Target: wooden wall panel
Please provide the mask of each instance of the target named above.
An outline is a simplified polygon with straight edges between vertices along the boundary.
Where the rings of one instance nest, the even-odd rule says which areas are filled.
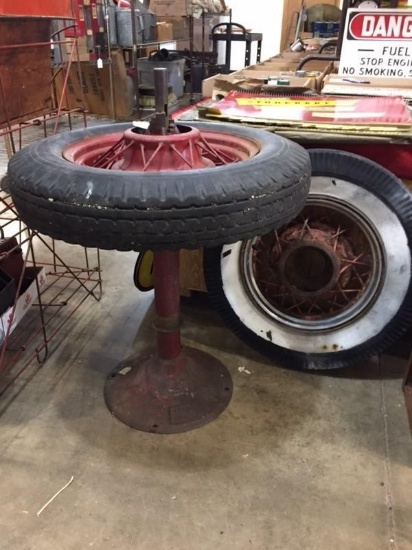
[[[51,57],[49,41],[50,37],[50,22],[46,19],[0,19],[0,125],[6,124],[8,118],[12,121],[23,120],[48,111],[52,108],[51,85]],[[45,42],[43,46],[30,46],[31,43]],[[21,45],[26,43],[28,47],[12,48],[11,45]]]

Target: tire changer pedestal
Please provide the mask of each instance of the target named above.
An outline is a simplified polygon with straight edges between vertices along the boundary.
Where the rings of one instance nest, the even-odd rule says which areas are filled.
[[[203,426],[219,416],[228,405],[232,397],[233,385],[230,373],[222,363],[208,353],[181,345],[180,332],[180,324],[179,251],[160,251],[154,253],[155,328],[157,339],[157,351],[150,356],[139,360],[126,374],[122,374],[122,370],[114,372],[108,377],[105,387],[105,398],[107,406],[114,416],[127,425],[141,431],[167,434],[183,432]],[[169,129],[168,106],[167,69],[155,69],[155,88],[156,110],[150,124],[148,136],[166,135]]]

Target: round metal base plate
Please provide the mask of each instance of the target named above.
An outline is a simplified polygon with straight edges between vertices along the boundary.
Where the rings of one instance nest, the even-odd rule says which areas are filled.
[[[202,351],[191,348],[183,348],[181,354],[173,361],[162,360],[156,354],[141,360],[123,375],[127,368],[112,373],[107,379],[105,386],[105,398],[107,406],[114,416],[122,422],[135,429],[146,432],[168,434],[185,432],[203,426],[218,417],[228,405],[232,396],[233,386],[230,374],[224,365],[214,357]]]

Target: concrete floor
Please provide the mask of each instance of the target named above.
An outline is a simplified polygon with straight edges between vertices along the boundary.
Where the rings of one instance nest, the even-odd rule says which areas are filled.
[[[103,253],[105,292],[102,302],[86,301],[67,329],[66,337],[54,355],[8,406],[0,418],[0,479],[1,485],[0,548],[6,550],[75,550],[93,548],[100,550],[246,550],[407,550],[412,548],[412,446],[401,391],[402,363],[384,358],[332,376],[303,374],[276,368],[243,345],[223,327],[204,299],[185,300],[183,341],[212,353],[227,364],[234,379],[234,400],[220,418],[208,426],[184,435],[166,436],[138,433],[111,417],[102,398],[105,376],[124,360],[151,346],[151,294],[141,294],[132,287],[131,277],[135,254]],[[35,513],[73,476],[75,481],[50,504],[39,517]],[[251,374],[239,371],[239,367],[247,367]]]

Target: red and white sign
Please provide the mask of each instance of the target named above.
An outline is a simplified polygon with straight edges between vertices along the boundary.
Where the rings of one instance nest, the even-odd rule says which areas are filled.
[[[412,15],[388,13],[378,13],[382,10],[370,13],[361,13],[357,14],[351,19],[349,27],[349,32],[355,39],[364,40],[407,40],[412,38]]]
[[[348,13],[345,29],[339,71],[339,75],[349,77],[363,77],[362,82],[367,82],[364,77],[393,78],[412,78],[412,11],[384,10],[380,9],[369,11],[350,9]]]

